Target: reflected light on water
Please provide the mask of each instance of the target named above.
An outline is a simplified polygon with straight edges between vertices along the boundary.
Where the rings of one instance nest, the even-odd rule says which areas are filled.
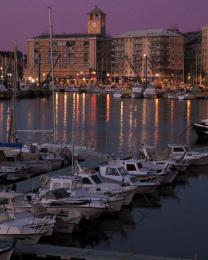
[[[134,142],[133,137],[133,106],[131,105],[129,109],[130,109],[129,118],[129,128],[128,143],[128,148],[131,150],[132,147]]]
[[[82,126],[84,127],[86,115],[86,95],[84,92],[82,95]]]
[[[155,107],[154,112],[154,143],[155,145],[158,141],[158,140],[159,135],[158,137],[159,129],[158,131],[159,124],[158,126],[159,120],[159,110],[158,112],[159,108],[158,103],[159,102],[158,98],[154,100],[154,109]]]
[[[65,142],[66,144],[67,140],[67,120],[68,110],[67,101],[68,101],[67,97],[67,93],[65,93],[64,96],[64,108],[63,123],[63,142]]]
[[[97,97],[94,93],[90,98],[90,123],[92,128],[90,132],[90,141],[93,142],[89,145],[93,145],[91,146],[96,147],[97,142],[96,137],[96,119],[97,103]]]
[[[171,124],[170,131],[170,135],[172,139],[174,135],[174,115],[175,101],[171,100],[170,103],[170,126]]]
[[[187,100],[186,107],[186,121],[187,119],[186,126],[186,141],[188,144],[188,140],[190,139],[190,132],[191,118],[190,119],[191,113],[191,101],[189,100]]]
[[[106,99],[106,122],[109,123],[110,119],[110,96],[111,95],[107,94]]]
[[[78,94],[76,94],[76,124],[79,124],[80,120],[80,104],[81,106],[80,101],[80,95]]]
[[[147,117],[146,119],[147,115],[147,99],[144,99],[143,101],[141,113],[141,141],[143,144],[146,140],[146,123]]]
[[[90,117],[92,125],[95,125],[96,121],[96,114],[97,102],[96,95],[93,95],[91,98],[90,106],[91,112],[91,117]]]
[[[81,122],[82,125],[81,130],[81,144],[85,143],[86,142],[85,137],[86,135],[85,134],[86,132],[84,128],[85,127],[86,113],[86,95],[84,92],[82,95],[82,112],[81,119],[82,117]]]
[[[121,100],[120,105],[120,128],[119,143],[119,151],[121,150],[124,140],[124,104],[123,100]]]

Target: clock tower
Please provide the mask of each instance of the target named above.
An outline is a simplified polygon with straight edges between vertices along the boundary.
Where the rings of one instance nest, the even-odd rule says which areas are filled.
[[[105,35],[105,20],[106,14],[102,11],[96,6],[95,7],[89,14],[88,12],[88,34],[96,34]]]

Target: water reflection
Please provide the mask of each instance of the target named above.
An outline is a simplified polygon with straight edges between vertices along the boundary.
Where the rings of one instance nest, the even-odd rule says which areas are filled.
[[[116,100],[110,95],[81,94],[75,93],[71,94],[67,93],[57,93],[55,97],[56,103],[57,140],[60,142],[71,142],[72,136],[72,128],[75,142],[84,145],[90,145],[94,148],[102,152],[116,153],[117,154],[127,153],[136,149],[139,143],[147,143],[156,145],[160,149],[166,148],[167,144],[180,142],[192,145],[196,137],[191,128],[192,122],[208,117],[208,105],[206,101],[200,100],[196,100],[184,102],[162,99],[149,100],[145,99],[137,100],[126,99],[122,100]],[[17,102],[17,125],[19,129],[53,129],[52,98],[43,98],[41,99],[21,100]],[[0,107],[1,139],[6,139],[6,128],[8,129],[10,113],[9,109],[10,103],[2,101]],[[29,135],[20,136],[25,142],[32,137]],[[36,136],[37,141],[46,140],[43,136]]]

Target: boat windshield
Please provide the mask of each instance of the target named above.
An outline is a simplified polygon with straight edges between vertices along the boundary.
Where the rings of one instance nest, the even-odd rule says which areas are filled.
[[[101,178],[97,175],[93,175],[92,177],[91,175],[92,180],[97,184],[101,184],[103,182]]]
[[[184,152],[184,148],[182,147],[174,147],[173,150],[173,152]]]
[[[119,173],[123,176],[128,174],[127,170],[123,167],[119,167],[118,170]]]
[[[140,163],[141,162],[137,163],[138,170],[139,169],[143,168],[142,164]]]

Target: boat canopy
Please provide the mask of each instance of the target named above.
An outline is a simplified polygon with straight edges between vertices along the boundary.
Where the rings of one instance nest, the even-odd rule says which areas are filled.
[[[21,149],[22,148],[22,144],[16,143],[6,143],[0,142],[0,147],[11,148],[17,148]]]

